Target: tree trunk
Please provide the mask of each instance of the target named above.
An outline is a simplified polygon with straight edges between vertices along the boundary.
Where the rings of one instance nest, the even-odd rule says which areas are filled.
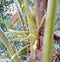
[[[45,14],[47,10],[47,1],[49,0],[35,0],[35,4],[38,14],[38,18],[39,24],[41,22],[42,18]],[[45,21],[42,26],[39,30],[38,33],[39,31],[38,38],[37,48],[40,49],[42,45],[43,40],[42,40],[44,35],[44,31]]]

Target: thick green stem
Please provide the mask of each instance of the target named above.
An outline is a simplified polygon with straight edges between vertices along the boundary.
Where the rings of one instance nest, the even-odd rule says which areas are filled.
[[[0,29],[0,38],[2,38],[6,47],[7,47],[9,53],[11,57],[12,57],[15,52],[14,49],[13,49],[11,44],[8,39],[5,35],[1,28]],[[13,58],[14,62],[21,62],[17,56],[17,55]]]
[[[47,12],[48,14],[46,19],[45,30],[44,37],[43,50],[43,62],[51,62],[51,58],[52,50],[53,38],[54,25],[55,18],[56,12],[56,8],[57,0],[48,0],[48,5]]]
[[[28,3],[27,0],[24,0],[25,7],[26,7],[25,10],[26,10],[26,16],[27,16],[27,20],[29,20],[27,22],[28,24],[29,33],[30,35],[33,35],[34,32],[34,28],[36,29],[36,26],[35,26],[33,18],[30,16],[31,14],[30,14],[30,11],[28,6]],[[33,38],[30,38],[30,50],[31,50],[31,57],[33,57],[33,54],[34,54],[33,45],[34,44],[34,41]],[[31,23],[31,21],[33,22]],[[33,27],[35,27],[33,28]]]

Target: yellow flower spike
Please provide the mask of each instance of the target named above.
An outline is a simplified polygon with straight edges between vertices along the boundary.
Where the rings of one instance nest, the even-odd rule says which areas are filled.
[[[47,15],[47,12],[42,18],[42,19],[38,27],[38,32],[41,27]]]
[[[36,23],[37,29],[39,25],[38,14],[36,7],[35,5],[34,7],[34,13],[36,17]]]
[[[34,51],[35,50],[37,45],[37,42],[39,41],[36,40],[33,46]]]
[[[34,30],[36,30],[36,25],[30,13],[26,7],[24,5],[23,9],[28,19],[29,22],[30,20],[31,25],[32,25]]]
[[[21,42],[25,41],[26,43],[29,39],[30,41],[30,38],[35,39],[35,36],[33,35],[29,35],[23,38],[19,38],[9,39],[11,42],[20,41]]]
[[[9,29],[8,28],[8,32],[5,33],[9,33],[18,35],[22,34],[25,35],[23,34],[28,34],[28,31],[20,31]]]

